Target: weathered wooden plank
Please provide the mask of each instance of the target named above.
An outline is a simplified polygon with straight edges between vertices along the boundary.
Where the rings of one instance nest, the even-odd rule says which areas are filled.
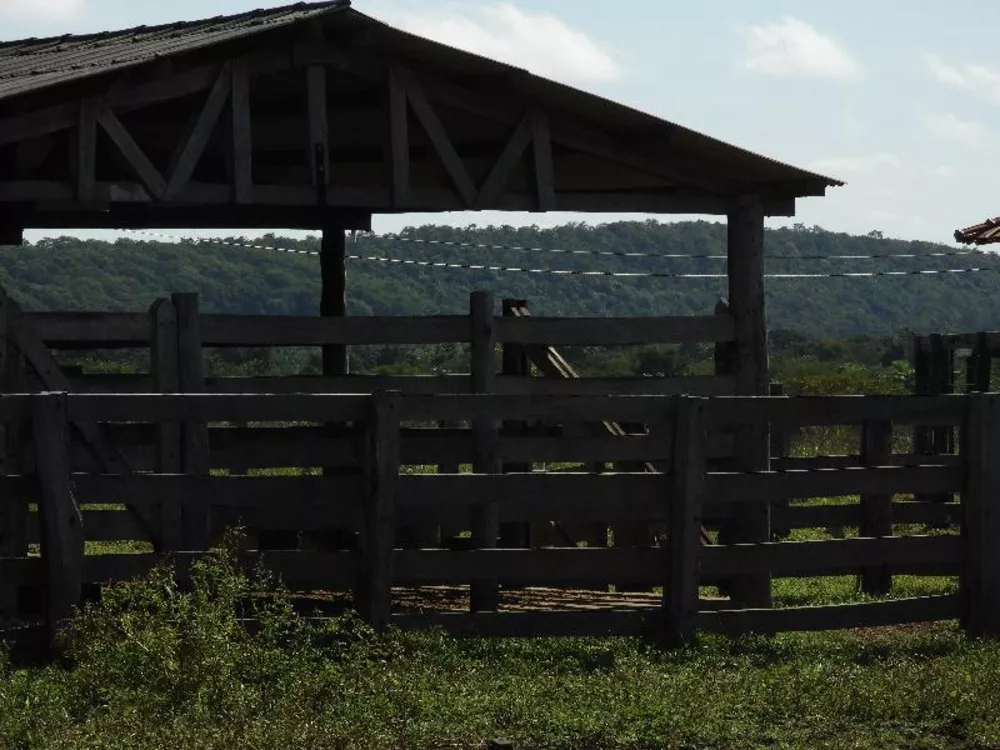
[[[521,395],[673,395],[718,396],[733,395],[735,391],[735,382],[732,378],[712,376],[687,376],[670,378],[653,377],[633,378],[581,378],[560,380],[551,378],[517,377],[501,377],[497,379],[496,392],[502,394]]]
[[[308,155],[311,177],[315,185],[318,178],[324,180],[324,186],[329,184],[329,134],[326,67],[315,65],[306,68],[307,113],[308,129]]]
[[[496,387],[496,318],[494,314],[495,299],[492,292],[478,291],[470,295],[471,389],[475,394],[494,394]],[[498,474],[502,469],[498,451],[498,423],[496,419],[480,417],[473,422],[474,455],[473,471],[479,474]],[[475,546],[481,549],[495,548],[498,542],[500,525],[498,504],[486,501],[473,506],[472,519],[472,539]],[[481,579],[471,582],[470,603],[472,612],[491,611],[498,607],[499,590],[495,579]]]
[[[860,456],[839,455],[834,456],[799,457],[791,458],[771,458],[771,468],[775,471],[783,471],[850,468],[864,466]],[[945,466],[958,467],[962,465],[962,458],[958,455],[931,456],[914,454],[892,454],[884,457],[880,465],[885,466],[915,467],[926,466]]]
[[[755,502],[814,497],[833,497],[863,493],[876,494],[897,494],[923,491],[940,492],[958,492],[962,486],[962,471],[960,467],[944,466],[923,466],[919,467],[886,467],[777,472],[737,473],[710,473],[707,479],[706,498],[707,503]]]
[[[99,100],[94,98],[85,98],[80,102],[79,119],[76,134],[76,167],[77,189],[76,196],[78,201],[85,203],[95,200],[97,147],[97,122],[101,104]]]
[[[108,105],[105,102],[98,114],[98,121],[150,194],[158,199],[162,199],[166,189],[166,182],[160,172],[141,148]]]
[[[780,609],[730,610],[698,613],[698,626],[700,630],[735,636],[754,633],[761,634],[794,631],[810,631],[878,627],[912,623],[955,619],[960,615],[962,604],[959,595],[940,595],[936,596],[859,604],[800,607]]]
[[[147,527],[131,510],[90,510],[84,505],[81,509],[84,537],[86,541],[100,542],[119,541],[155,541],[151,536]],[[38,543],[41,538],[41,530],[37,513],[29,514],[28,536],[29,542]]]
[[[357,609],[366,622],[377,629],[383,629],[388,625],[391,609],[391,585],[393,578],[393,550],[395,538],[395,510],[399,469],[399,436],[398,395],[380,393],[372,397],[367,425],[369,430],[365,464],[365,481],[364,526],[361,536],[357,586],[355,598]]]
[[[395,614],[390,621],[393,626],[408,630],[437,628],[455,636],[493,637],[576,637],[642,636],[654,634],[662,628],[662,613],[654,611],[616,610],[582,612],[464,613],[442,613],[417,615]]]
[[[356,395],[310,394],[283,395],[265,394],[228,395],[218,394],[154,394],[136,395],[75,394],[70,397],[68,406],[71,419],[75,421],[142,422],[176,421],[185,422],[243,422],[250,421],[273,422],[315,422],[364,420],[366,396]]]
[[[180,372],[177,310],[172,301],[166,298],[155,301],[150,311],[151,364],[154,390],[163,393],[176,393],[180,391]],[[156,424],[155,471],[161,474],[178,474],[183,468],[182,426],[176,422],[163,421]],[[161,506],[158,551],[175,550],[181,548],[183,537],[183,522],[180,503],[166,503]]]
[[[865,493],[860,496],[861,513],[860,537],[884,537],[892,535],[892,494],[873,494]],[[861,458],[865,465],[871,467],[884,466],[892,451],[892,423],[887,421],[870,421],[863,424],[862,435]],[[862,589],[870,595],[883,595],[889,592],[892,586],[892,576],[888,567],[883,565],[863,569],[862,574]]]
[[[23,490],[24,481],[8,476],[25,470],[24,455],[26,424],[31,412],[28,397],[8,395],[26,392],[26,363],[17,346],[13,330],[22,323],[21,313],[14,300],[5,295],[0,295],[0,392],[0,476],[0,486],[4,490],[0,495],[3,499],[0,503],[0,558],[7,557],[18,558],[28,553],[27,529],[28,499],[25,494],[11,492],[12,485],[20,484]],[[0,612],[16,614],[19,608],[19,594],[17,585],[6,585],[13,580],[0,575]]]
[[[469,341],[469,318],[463,315],[417,316],[371,316],[344,318],[294,316],[206,314],[202,316],[202,333],[205,346],[216,347],[317,346],[333,344],[364,345],[403,344],[425,344],[463,342]]]
[[[346,235],[344,229],[335,222],[326,222],[323,227],[320,252],[321,284],[320,314],[322,318],[343,319],[347,316],[347,288]],[[329,344],[322,347],[323,376],[346,376],[349,371],[349,350],[345,344]]]
[[[656,548],[545,548],[541,549],[480,549],[462,552],[442,550],[397,550],[394,554],[394,582],[398,584],[463,584],[483,580],[496,580],[511,586],[570,584],[596,587],[605,586],[621,578],[650,585],[662,582],[663,550]]]
[[[409,107],[406,89],[399,72],[394,66],[390,66],[388,74],[387,87],[389,122],[389,136],[388,151],[391,174],[391,206],[397,208],[405,208],[411,201],[410,173]]]
[[[542,112],[533,112],[531,116],[532,137],[533,145],[535,190],[537,197],[539,211],[553,211],[556,207],[556,194],[552,148],[552,133],[548,115]]]
[[[41,555],[46,569],[45,614],[50,643],[54,646],[58,630],[81,600],[83,583],[81,573],[84,550],[84,537],[81,514],[72,483],[67,449],[67,433],[66,394],[45,394],[34,398],[32,412],[36,473],[40,486],[39,511],[41,519]]]
[[[513,131],[500,155],[479,190],[476,200],[476,207],[480,208],[493,204],[504,190],[517,164],[521,161],[528,146],[532,140],[532,131],[530,115],[526,115]]]
[[[402,418],[406,421],[454,421],[476,419],[539,421],[584,421],[588,422],[615,421],[654,424],[672,419],[672,401],[670,397],[658,396],[567,396],[497,395],[492,396],[456,394],[440,395],[408,395],[402,402]]]
[[[886,420],[898,425],[923,423],[934,424],[959,424],[963,416],[963,395],[929,396],[859,396],[787,397],[722,397],[710,403],[708,416],[710,429],[719,429],[764,420],[787,427],[819,426],[861,424],[869,420]]]
[[[231,96],[232,152],[232,177],[233,201],[237,204],[248,204],[254,201],[252,153],[252,120],[250,106],[250,81],[248,60],[241,58],[231,61]]]
[[[448,134],[420,84],[408,71],[398,70],[396,74],[401,76],[408,100],[418,120],[421,124],[444,168],[467,208],[471,208],[475,205],[478,192],[462,159],[457,152]]]
[[[677,413],[672,466],[673,482],[672,492],[664,498],[670,520],[670,536],[665,563],[666,575],[663,591],[663,607],[668,630],[666,638],[678,645],[687,642],[694,638],[699,592],[702,514],[705,479],[705,451],[706,431],[704,419],[704,404],[699,400],[680,397]]]
[[[206,378],[206,392],[224,394],[372,394],[379,391],[396,391],[407,394],[469,393],[469,380],[467,376],[457,375],[422,376],[354,375],[338,376],[279,376]]]
[[[824,541],[743,544],[705,547],[702,552],[702,570],[706,577],[722,576],[738,572],[767,572],[775,576],[803,574],[815,571],[828,575],[835,570],[847,572],[882,564],[950,564],[962,559],[962,540],[957,536],[860,538]]]
[[[582,346],[597,345],[610,346],[731,341],[736,333],[733,317],[721,315],[707,316],[596,318],[573,318],[521,317],[499,318],[496,322],[497,340],[502,343],[510,342],[524,345],[569,346]]]
[[[189,182],[200,160],[230,96],[232,84],[230,64],[224,64],[201,110],[172,162],[171,167],[168,171],[169,177],[163,196],[165,200],[174,199]]]
[[[23,313],[23,320],[33,336],[45,342],[48,347],[57,349],[141,347],[148,345],[150,332],[148,316],[140,313],[43,312]]]
[[[962,501],[965,508],[961,537],[965,543],[965,566],[961,583],[966,605],[963,624],[968,634],[974,637],[1000,637],[1000,556],[996,555],[995,545],[1000,532],[1000,507],[998,503],[1000,484],[998,453],[1000,446],[1000,399],[995,395],[977,395],[969,398],[963,433],[963,454],[966,460],[965,479]]]
[[[496,503],[502,521],[534,521],[567,519],[588,520],[664,520],[662,497],[670,480],[663,475],[648,473],[622,474],[586,474],[554,473],[510,474],[497,475],[468,474],[452,475],[406,475],[399,478],[398,513],[426,514],[430,517],[445,519],[450,515],[467,517],[476,505],[482,503]]]
[[[40,557],[31,558],[27,557],[0,557],[0,578],[6,585],[17,586],[41,586],[45,584],[46,578],[46,562]]]

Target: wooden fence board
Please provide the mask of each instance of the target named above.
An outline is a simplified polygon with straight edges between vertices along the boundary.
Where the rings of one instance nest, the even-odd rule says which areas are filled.
[[[730,341],[735,339],[735,323],[731,316],[713,315],[709,316],[603,318],[570,318],[520,317],[498,318],[496,325],[498,341],[529,345],[564,346],[608,346],[695,343]]]
[[[249,394],[245,395],[197,394],[175,395],[159,394],[127,395],[75,394],[70,398],[68,408],[71,421],[139,422],[185,421],[242,422],[248,421],[281,422],[364,421],[367,398],[362,396],[300,394],[292,395]]]
[[[962,608],[961,597],[956,594],[858,604],[786,608],[782,609],[728,610],[698,613],[698,626],[700,630],[730,635],[761,634],[794,631],[811,631],[888,626],[911,623],[954,619],[959,617]]]
[[[530,612],[508,613],[487,612],[475,613],[397,614],[392,616],[391,625],[404,629],[421,629],[438,628],[453,635],[481,637],[611,637],[653,635],[662,629],[662,613],[656,611],[614,610],[580,612]]]
[[[672,398],[667,396],[564,396],[498,395],[486,397],[479,395],[416,395],[405,398],[401,405],[401,418],[406,421],[432,422],[441,420],[456,421],[480,418],[526,421],[612,421],[650,423],[669,422],[672,418]]]
[[[337,344],[354,345],[391,345],[469,342],[468,317],[460,315],[442,316],[353,316],[349,318],[331,318],[296,316],[252,315],[202,315],[202,328],[205,345],[212,347],[299,347]]]
[[[702,570],[705,577],[717,577],[742,571],[768,571],[775,576],[801,575],[813,572],[828,575],[838,570],[846,573],[877,564],[954,564],[962,560],[963,548],[961,537],[955,535],[945,536],[862,538],[840,540],[708,546],[702,550]]]
[[[868,420],[887,420],[897,424],[926,423],[936,425],[956,425],[962,420],[964,408],[961,396],[946,395],[920,397],[902,396],[746,397],[721,397],[710,404],[708,414],[709,427],[714,429],[748,423],[768,422],[786,427],[821,426],[855,424],[859,425]]]
[[[735,392],[735,379],[728,377],[704,376],[673,377],[672,378],[652,377],[637,378],[633,377],[609,378],[586,377],[560,380],[552,378],[524,377],[501,377],[497,379],[495,392],[506,395],[576,395],[669,396],[682,394],[700,396],[732,396]]]
[[[706,503],[754,502],[813,497],[833,497],[865,493],[874,494],[895,494],[921,492],[959,492],[962,487],[962,470],[958,467],[946,466],[942,467],[927,466],[910,468],[899,467],[853,468],[824,470],[746,473],[712,473],[707,476]]]

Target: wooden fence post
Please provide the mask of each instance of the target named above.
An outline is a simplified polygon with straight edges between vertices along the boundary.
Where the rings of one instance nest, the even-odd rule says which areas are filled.
[[[67,408],[66,393],[47,393],[32,398],[32,413],[36,474],[39,484],[39,510],[41,526],[41,551],[46,573],[46,623],[50,645],[54,646],[58,628],[72,613],[73,608],[81,601],[83,582],[83,560],[85,552],[83,522],[72,483],[68,449]]]
[[[177,394],[180,390],[177,312],[171,299],[162,298],[153,303],[150,310],[150,328],[151,366],[155,392]],[[164,422],[157,425],[157,439],[155,469],[159,474],[180,474],[182,470],[182,447],[181,424],[174,422]],[[175,551],[181,549],[183,542],[182,498],[175,497],[164,502],[160,509],[160,532],[156,552]]]
[[[524,378],[530,376],[530,365],[523,345],[505,341],[501,346],[501,370],[503,377]],[[507,523],[500,525],[499,530],[502,548],[529,547],[530,533],[529,524]],[[501,304],[503,317],[514,317],[514,309],[527,309],[528,305],[525,299],[503,299]],[[526,473],[531,471],[532,467],[530,463],[518,464],[504,463],[502,468],[505,473]],[[507,433],[522,433],[527,427],[527,423],[522,421],[514,422],[508,421],[502,424]]]
[[[867,495],[863,494],[860,499],[861,511],[860,537],[881,537],[892,536],[892,494]],[[865,421],[862,427],[861,465],[874,467],[887,465],[892,452],[892,423],[888,421]],[[882,595],[888,593],[892,586],[892,575],[887,565],[864,568],[862,572],[862,589],[867,595]]]
[[[1000,422],[1000,397],[992,395],[975,395],[968,398],[963,429],[963,461],[965,470],[962,535],[965,548],[965,562],[961,584],[965,607],[963,626],[970,637],[1000,637],[1000,555],[996,555],[995,544],[1000,535]]]
[[[176,317],[179,393],[201,393],[205,391],[204,366],[198,297],[197,293],[180,293],[171,295]],[[209,473],[209,448],[207,426],[203,424],[188,422],[182,424],[181,467],[184,474],[205,475]],[[211,517],[210,508],[202,502],[195,502],[194,498],[185,497],[182,502],[183,530],[183,546],[190,551],[205,551],[211,543],[210,529]]]
[[[13,328],[21,322],[18,308],[6,294],[0,294],[0,392],[7,394],[27,392],[25,359],[16,344]],[[4,498],[0,503],[0,557],[25,557],[28,553],[27,525],[29,518],[29,506],[26,498]],[[9,475],[23,472],[24,425],[9,423],[0,425],[0,474]],[[0,613],[17,614],[20,609],[20,586],[0,584]]]
[[[975,373],[973,390],[985,393],[990,391],[992,371],[992,353],[989,342],[988,335],[984,332],[978,333],[977,344],[975,350]]]
[[[365,476],[364,521],[359,547],[358,577],[355,594],[356,607],[363,619],[377,629],[382,629],[389,623],[391,608],[392,560],[395,538],[395,492],[400,463],[399,394],[379,392],[371,397],[369,410],[365,458]]]
[[[703,399],[679,396],[673,399],[675,424],[672,468],[669,476],[671,490],[668,510],[670,539],[666,549],[667,563],[667,574],[663,590],[663,605],[667,622],[667,640],[676,646],[691,641],[696,628],[699,593],[702,507],[706,467],[706,452],[705,403]]]
[[[471,389],[473,393],[488,394],[496,392],[496,373],[495,356],[496,338],[493,293],[488,291],[472,292],[470,300],[471,348]],[[476,419],[473,424],[475,446],[474,469],[475,473],[492,474],[499,473],[497,422],[491,419]],[[499,531],[499,509],[495,503],[483,503],[474,506],[472,522],[472,538],[474,548],[496,548]],[[470,603],[472,611],[495,611],[498,603],[498,583],[493,580],[478,580],[471,583]]]

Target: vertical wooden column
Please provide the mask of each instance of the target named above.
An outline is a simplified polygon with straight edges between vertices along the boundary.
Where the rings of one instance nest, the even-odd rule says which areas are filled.
[[[366,429],[364,523],[359,545],[358,575],[355,593],[355,604],[358,612],[367,623],[380,630],[388,625],[391,613],[392,562],[395,528],[395,497],[400,457],[399,395],[392,393],[375,393],[371,399]]]
[[[1000,397],[992,395],[974,395],[968,399],[963,429],[963,453],[965,472],[962,534],[966,556],[960,585],[965,605],[962,624],[970,637],[1000,637],[1000,555],[996,554],[995,544],[1000,535],[1000,433]]]
[[[734,198],[728,218],[728,261],[729,307],[735,322],[735,343],[733,350],[737,396],[766,396],[769,392],[769,372],[765,310],[764,269],[764,212],[760,196],[749,195]],[[768,423],[742,425],[736,434],[735,459],[739,471],[760,471],[769,469],[769,452]],[[770,541],[770,503],[743,504],[737,509],[732,541],[747,543],[761,543]],[[731,597],[750,607],[770,607],[772,603],[770,574],[752,574],[733,579],[730,591]]]
[[[504,377],[523,378],[530,376],[530,366],[526,353],[521,345],[505,341],[501,346],[501,372]],[[499,525],[500,545],[505,548],[519,548],[528,546],[530,532],[529,524],[508,523]],[[515,308],[527,309],[528,304],[525,299],[502,299],[501,309],[503,317],[513,317]],[[512,435],[524,433],[528,423],[520,421],[505,421],[502,426],[505,432]],[[531,471],[532,467],[530,463],[504,463],[502,469],[506,473],[526,473]]]
[[[979,333],[977,339],[977,343],[976,347],[974,385],[972,390],[985,393],[990,391],[991,387],[992,371],[992,353],[988,337],[986,333]]]
[[[178,388],[181,393],[197,394],[205,391],[203,354],[198,294],[194,293],[178,293],[171,296],[176,316],[178,370]],[[210,466],[207,424],[192,422],[184,422],[181,427],[181,453],[180,466],[183,474],[208,475]],[[182,501],[182,535],[184,548],[189,551],[198,551],[207,549],[211,542],[210,529],[211,515],[209,506],[195,497],[184,497]]]
[[[323,228],[320,262],[321,268],[321,290],[320,313],[321,317],[342,318],[346,316],[346,288],[347,282],[346,255],[346,235],[342,226],[335,222],[327,222]],[[323,375],[329,377],[341,376],[349,373],[348,348],[345,344],[332,344],[322,347]]]
[[[27,391],[25,358],[15,343],[14,327],[20,324],[20,316],[18,308],[6,294],[0,294],[0,394],[22,393]],[[0,500],[0,557],[23,557],[28,555],[27,525],[29,518],[28,498],[5,497]],[[10,424],[0,424],[0,474],[9,475],[23,472],[24,425]],[[19,587],[0,583],[0,613],[17,613],[19,609]]]
[[[159,393],[176,393],[180,392],[177,317],[176,310],[171,300],[166,298],[155,301],[150,310],[151,367],[155,391]],[[157,441],[155,463],[155,472],[162,474],[178,474],[182,472],[182,440],[180,423],[164,422],[157,425]],[[157,545],[157,553],[180,549],[183,538],[183,521],[180,497],[173,497],[163,503],[160,510],[161,532]]]
[[[496,392],[496,373],[495,356],[496,338],[493,293],[488,291],[472,292],[470,299],[471,349],[471,389],[473,393],[488,394]],[[499,474],[497,422],[491,419],[478,419],[473,422],[474,450],[474,472],[484,474]],[[499,508],[493,503],[479,503],[473,509],[472,528],[473,546],[478,549],[496,548],[499,530]],[[497,581],[492,580],[472,581],[470,602],[472,611],[496,611],[499,598]]]
[[[669,642],[678,645],[691,641],[696,628],[699,593],[702,509],[706,464],[705,444],[706,440],[704,400],[680,396],[673,399],[675,424],[671,472],[668,476],[671,492],[668,498],[669,542],[666,547],[667,574],[663,589],[663,607],[666,617],[666,637]]]
[[[82,516],[73,489],[69,456],[66,393],[48,393],[33,397],[32,408],[36,474],[39,484],[39,511],[41,530],[41,553],[46,573],[46,625],[50,644],[54,646],[59,627],[72,613],[73,608],[80,603],[83,589],[83,567],[85,548]]]
[[[861,509],[860,537],[886,537],[892,535],[892,494],[865,494],[860,497]],[[887,465],[892,452],[892,422],[879,420],[864,422],[862,429],[861,463],[865,466],[875,467]],[[892,577],[890,569],[885,565],[864,568],[861,575],[862,590],[869,595],[882,595],[890,592],[892,585]]]

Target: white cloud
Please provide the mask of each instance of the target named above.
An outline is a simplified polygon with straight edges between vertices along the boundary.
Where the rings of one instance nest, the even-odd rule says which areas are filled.
[[[983,124],[976,121],[963,120],[952,113],[929,115],[925,116],[925,123],[932,133],[942,139],[955,142],[970,148],[979,149],[987,145],[991,139],[990,130]]]
[[[583,31],[571,26],[555,15],[525,11],[509,3],[496,3],[473,7],[455,3],[438,9],[393,10],[391,6],[377,16],[409,32],[499,61],[518,66],[543,76],[574,83],[606,83],[619,79],[623,74],[623,67],[616,54]]]
[[[962,64],[958,65],[947,63],[935,54],[928,54],[924,56],[924,61],[933,76],[941,83],[970,91],[993,103],[1000,104],[1000,71],[983,65]]]
[[[0,16],[29,20],[64,20],[78,17],[83,10],[86,0],[0,0]]]
[[[928,170],[928,176],[944,179],[951,179],[957,177],[959,173],[955,167],[948,165],[942,165]]]
[[[821,33],[810,24],[788,17],[781,21],[752,26],[744,30],[746,57],[743,64],[748,70],[765,75],[794,78],[827,78],[841,80],[852,80],[860,77],[861,67],[834,39]]]
[[[817,172],[834,174],[841,173],[865,173],[887,168],[898,169],[902,166],[899,158],[892,154],[886,153],[880,153],[868,156],[842,156],[825,158],[812,161],[807,165],[809,169]]]

